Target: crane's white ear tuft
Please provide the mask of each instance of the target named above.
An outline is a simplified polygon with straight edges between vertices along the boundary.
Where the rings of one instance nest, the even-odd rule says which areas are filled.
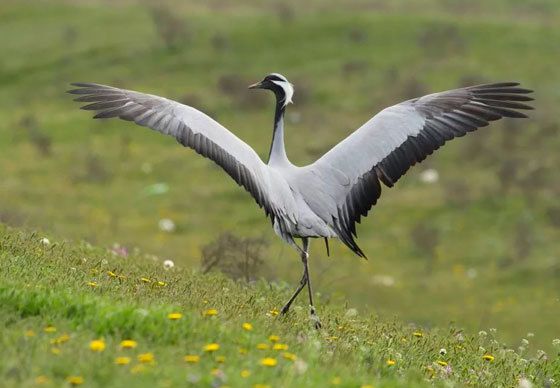
[[[273,80],[272,82],[282,88],[284,92],[284,107],[288,105],[289,103],[293,103],[292,98],[294,93],[294,89],[292,84],[287,81],[279,81]]]

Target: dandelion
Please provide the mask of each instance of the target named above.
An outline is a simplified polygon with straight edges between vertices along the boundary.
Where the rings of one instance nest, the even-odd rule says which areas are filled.
[[[35,383],[38,385],[47,384],[49,381],[48,377],[44,375],[40,375],[35,378]]]
[[[256,345],[256,348],[259,350],[267,350],[271,347],[268,344],[264,343],[260,343]]]
[[[239,348],[238,351],[240,355],[246,355],[248,352],[249,351],[245,348]]]
[[[144,363],[144,364],[148,363],[152,363],[155,361],[155,357],[153,353],[149,352],[145,353],[143,353],[138,355],[137,358],[140,363]]]
[[[279,343],[275,343],[272,348],[274,350],[288,350],[288,346],[287,344]]]
[[[327,339],[326,340],[330,342],[336,341],[339,337],[335,336],[329,336],[325,338]]]
[[[334,385],[340,385],[342,381],[340,377],[337,376],[335,377],[331,380],[331,384]]]
[[[27,330],[24,332],[24,336],[27,337],[33,337],[37,334],[32,330]]]
[[[274,309],[270,310],[268,314],[271,316],[275,316],[279,315],[279,310],[275,308],[272,308]]]
[[[88,281],[86,284],[91,287],[94,288],[98,287],[99,286],[97,282],[92,281]]]
[[[261,365],[269,367],[273,367],[277,365],[277,360],[274,358],[267,357],[265,358],[264,358],[260,361]]]
[[[196,355],[185,355],[183,359],[185,362],[194,364],[199,362],[200,360],[200,356]]]
[[[117,274],[111,271],[107,271],[107,275],[111,277],[116,278],[117,276]]]
[[[55,327],[51,325],[44,327],[44,332],[47,333],[53,333],[57,331],[56,327]]]
[[[489,354],[486,354],[483,356],[482,357],[485,361],[492,362],[494,361],[495,357]]]
[[[51,344],[55,345],[58,344],[62,344],[66,342],[70,339],[70,336],[66,333],[56,338],[51,340]]]
[[[84,378],[80,376],[68,376],[66,379],[67,382],[72,385],[82,385],[84,382]]]
[[[124,349],[132,349],[137,347],[137,342],[133,340],[128,339],[120,342],[120,347]]]
[[[278,342],[280,339],[280,337],[276,335],[270,335],[269,337],[269,341],[274,342]]]
[[[145,283],[151,283],[151,280],[150,279],[145,277],[141,277],[140,280]]]
[[[243,378],[248,378],[251,374],[251,372],[249,370],[245,369],[240,372],[240,376]]]
[[[203,347],[203,351],[208,352],[212,352],[216,351],[220,349],[220,345],[216,343],[212,343],[208,344]]]
[[[182,318],[182,314],[178,312],[172,312],[174,313],[169,313],[167,317],[168,317],[169,320],[178,320]]]
[[[444,367],[448,365],[448,363],[444,361],[440,360],[439,361],[438,359],[437,364]]]
[[[292,361],[292,362],[297,360],[297,356],[295,354],[288,352],[283,352],[282,355],[283,358],[287,360]]]
[[[242,324],[242,328],[246,331],[252,331],[253,329],[253,327],[251,323],[248,323],[246,322]]]
[[[167,283],[162,281],[158,281],[157,280],[156,285],[160,287],[164,287],[167,286]]]
[[[163,263],[163,265],[164,269],[168,270],[174,267],[175,265],[173,261],[171,260],[165,260]]]
[[[104,351],[106,346],[104,340],[100,339],[96,340],[94,340],[89,343],[89,349],[95,352],[100,352]]]
[[[212,308],[213,309],[208,309],[203,312],[203,316],[214,316],[218,314],[218,312],[217,310]]]
[[[425,335],[421,332],[417,331],[418,332],[413,332],[413,336],[417,338],[421,338]]]
[[[224,363],[226,359],[224,356],[216,356],[215,361],[218,363]]]
[[[115,358],[114,363],[117,365],[127,365],[131,362],[131,358],[129,357],[124,356],[120,356]]]
[[[138,364],[131,368],[130,371],[133,374],[137,374],[141,373],[145,371],[145,366],[141,364]]]
[[[392,359],[388,359],[386,362],[386,365],[389,366],[394,366],[396,363],[396,361]]]

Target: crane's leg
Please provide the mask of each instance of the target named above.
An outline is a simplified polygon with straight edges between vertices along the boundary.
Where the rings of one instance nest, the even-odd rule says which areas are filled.
[[[298,249],[300,253],[301,259],[304,265],[304,271],[298,287],[294,293],[288,301],[281,310],[282,315],[286,314],[289,310],[293,302],[308,282],[308,271],[307,267],[308,247],[308,239],[304,237],[303,242],[303,249],[299,249],[297,245],[294,244]]]
[[[305,267],[304,273],[306,274],[307,280],[307,284],[309,297],[310,313],[310,317],[314,325],[315,329],[320,329],[322,325],[316,313],[313,301],[313,295],[311,282],[309,273],[308,264],[308,259],[309,257],[307,247],[308,247],[307,242],[307,237],[304,241],[304,249],[306,253],[305,258],[306,259],[302,259]]]

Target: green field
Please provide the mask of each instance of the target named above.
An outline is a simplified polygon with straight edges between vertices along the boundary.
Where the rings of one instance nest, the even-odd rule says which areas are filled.
[[[59,386],[67,382],[84,383],[89,386],[169,387],[174,386],[288,387],[292,386],[397,387],[468,385],[479,386],[513,386],[523,377],[541,386],[560,380],[560,357],[534,351],[531,337],[523,349],[509,349],[499,341],[499,330],[471,335],[454,326],[430,330],[392,320],[385,320],[321,300],[321,311],[324,328],[318,331],[310,327],[306,308],[295,308],[286,318],[275,314],[290,291],[285,287],[259,282],[251,285],[233,282],[222,275],[203,275],[187,269],[164,270],[161,260],[138,253],[125,258],[88,244],[42,243],[41,236],[0,228],[0,321],[2,325],[0,365],[3,386]],[[123,348],[123,341],[134,341],[133,348]]]
[[[61,256],[52,269],[65,271],[58,290],[71,286],[84,289],[84,302],[109,308],[116,297],[124,310],[152,302],[166,313],[174,305],[199,314],[203,297],[190,296],[186,284],[197,282],[197,292],[215,297],[219,286],[190,272],[200,268],[201,248],[225,233],[263,238],[269,242],[259,276],[266,278],[258,286],[232,285],[230,289],[264,298],[256,308],[245,307],[241,318],[220,303],[220,320],[213,321],[208,333],[217,333],[222,319],[235,334],[243,319],[262,319],[262,337],[272,330],[296,340],[291,324],[302,330],[308,324],[303,310],[289,320],[290,324],[267,322],[262,312],[280,304],[301,275],[297,255],[274,235],[269,223],[251,198],[215,165],[157,133],[121,121],[94,121],[65,94],[70,82],[99,82],[170,97],[204,110],[249,143],[265,159],[272,131],[272,96],[245,88],[271,71],[284,73],[295,85],[294,104],[288,109],[286,135],[289,158],[298,166],[314,160],[382,108],[417,95],[473,83],[515,80],[535,91],[535,110],[527,121],[503,121],[445,146],[406,175],[393,189],[388,189],[359,229],[359,244],[370,259],[361,261],[336,240],[331,243],[331,257],[327,257],[321,240],[311,244],[311,272],[319,299],[320,316],[356,308],[360,317],[377,316],[373,326],[363,328],[362,340],[390,327],[396,337],[411,337],[407,324],[433,330],[442,341],[448,341],[449,324],[473,334],[496,327],[499,342],[517,350],[525,337],[532,342],[527,357],[536,357],[538,348],[553,353],[552,340],[560,337],[560,216],[559,123],[556,115],[560,101],[560,3],[552,0],[514,1],[354,1],[341,8],[335,1],[279,2],[238,1],[233,5],[218,0],[202,3],[171,1],[161,11],[148,2],[91,0],[86,2],[4,0],[0,6],[0,172],[0,222],[24,230],[39,230],[53,241],[84,240],[101,247],[123,246],[172,260],[182,269],[172,274],[179,287],[154,294],[117,293],[117,289],[85,290],[86,273],[95,266],[86,265],[75,280]],[[32,302],[42,294],[33,287],[41,267],[23,260],[16,279],[9,251],[2,251],[2,288],[14,307]],[[89,309],[81,320],[53,307],[53,316],[36,311],[24,319],[35,331],[55,317],[66,330],[77,330],[76,350],[89,338],[107,332],[91,323],[94,315]],[[15,309],[3,318],[13,335],[0,336],[8,344],[20,344],[21,316]],[[437,355],[428,352],[405,368],[403,378],[421,382],[426,377],[420,367]],[[372,369],[373,383],[384,380],[386,355],[380,346],[362,376]],[[33,352],[11,349],[13,363],[38,361]],[[129,260],[118,269],[139,274],[145,264]],[[429,185],[420,176],[428,168],[437,170],[440,180]],[[157,228],[161,219],[172,219],[177,228],[169,234]],[[330,371],[339,354],[317,363]],[[157,342],[147,328],[138,329],[147,341]],[[354,370],[338,365],[343,382]],[[334,378],[320,370],[305,378]],[[24,371],[27,383],[43,370]],[[185,344],[174,331],[167,342]],[[468,362],[480,362],[480,354],[471,351]],[[113,347],[120,336],[107,333]],[[133,305],[124,303],[128,294],[134,294]],[[304,346],[306,357],[320,357]],[[184,347],[165,357],[180,357]],[[104,369],[95,381],[109,378]],[[44,358],[41,365],[57,369]],[[52,377],[71,373],[50,371]],[[468,381],[465,374],[453,381]]]

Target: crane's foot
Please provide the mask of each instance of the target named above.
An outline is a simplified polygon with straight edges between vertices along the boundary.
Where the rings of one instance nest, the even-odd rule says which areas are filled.
[[[314,328],[318,330],[322,328],[322,325],[320,321],[318,316],[317,316],[315,308],[312,305],[310,308],[310,319],[313,324]]]
[[[280,315],[285,315],[289,310],[291,306],[290,305],[292,304],[286,303],[288,304],[284,305],[280,311]]]

